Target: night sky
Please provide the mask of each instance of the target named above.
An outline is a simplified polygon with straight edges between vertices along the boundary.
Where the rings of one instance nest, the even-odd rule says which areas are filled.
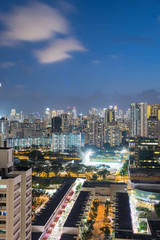
[[[0,93],[0,114],[9,113],[12,108],[16,108],[17,111],[32,112],[38,111],[43,112],[47,106],[52,109],[64,109],[68,106],[76,106],[81,112],[86,113],[90,107],[108,107],[108,105],[117,105],[122,109],[128,108],[131,102],[138,101],[146,101],[149,103],[160,103],[160,0],[71,0],[64,1],[58,0],[31,1],[19,0],[0,0],[0,80],[1,84]]]

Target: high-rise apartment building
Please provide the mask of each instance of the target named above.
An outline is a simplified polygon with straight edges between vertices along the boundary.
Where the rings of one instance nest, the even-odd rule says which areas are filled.
[[[115,110],[113,109],[106,109],[105,112],[105,120],[104,118],[105,126],[107,126],[109,124],[113,124],[115,121]]]
[[[131,115],[130,132],[130,136],[132,137],[136,136],[147,137],[147,103],[132,103],[131,106]]]
[[[87,121],[88,119],[87,124],[87,130],[86,134],[87,134],[86,140],[86,144],[92,145],[96,145],[98,147],[103,147],[104,141],[104,124],[103,120],[100,116],[90,115],[89,114]]]
[[[63,114],[61,115],[62,123],[62,132],[65,133],[69,133],[69,126],[70,126],[68,118],[68,114]]]
[[[51,151],[56,152],[65,152],[65,150],[68,150],[75,149],[75,148],[79,150],[84,147],[85,142],[84,135],[84,134],[79,133],[81,134],[65,133],[53,133],[52,136]]]
[[[21,169],[21,171],[14,171],[13,160],[13,153],[12,149],[8,148],[0,148],[0,239],[7,240],[31,240],[31,229],[32,207],[32,173],[31,169]]]
[[[54,117],[52,120],[52,132],[55,133],[60,133],[62,130],[62,118],[60,117]]]
[[[73,107],[72,110],[72,117],[74,120],[77,119],[77,114],[76,107]]]
[[[130,138],[129,140],[130,158],[130,165],[131,165],[138,168],[160,168],[160,159],[159,161],[160,155],[160,149],[158,146],[158,139],[152,139],[140,137],[136,137],[134,138]]]
[[[147,119],[148,127],[148,137],[151,138],[159,138],[160,134],[160,122],[156,116],[151,116]]]
[[[9,121],[7,119],[3,118],[1,118],[0,121],[0,147],[3,147],[4,146],[4,142],[7,138],[9,133]]]
[[[122,132],[118,126],[116,125],[111,125],[107,127],[106,132],[106,137],[105,141],[111,145],[109,146],[119,146],[122,142]]]
[[[157,117],[158,120],[160,120],[160,104],[151,104],[147,106],[147,117],[149,120],[150,115],[151,116]]]

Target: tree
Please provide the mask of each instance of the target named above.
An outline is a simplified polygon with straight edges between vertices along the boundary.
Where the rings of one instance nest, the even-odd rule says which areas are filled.
[[[96,169],[95,168],[94,166],[85,166],[85,172],[90,173],[88,172],[92,172]]]
[[[35,160],[39,159],[43,159],[43,155],[41,151],[35,150],[33,151],[32,151],[28,154],[29,158]]]
[[[147,222],[145,221],[141,221],[139,224],[139,230],[142,231],[147,231]]]
[[[104,235],[104,240],[105,240],[109,239],[110,235],[110,230],[108,226],[105,226],[101,228],[100,229]]]
[[[93,174],[92,179],[94,181],[96,181],[98,177],[97,174]]]
[[[58,176],[59,172],[63,170],[63,167],[61,163],[57,161],[53,161],[51,164],[52,171],[53,171],[56,177]]]
[[[49,166],[46,166],[44,170],[45,174],[46,172],[47,177],[49,177],[49,174],[51,170]]]
[[[32,171],[37,173],[38,175],[39,177],[42,172],[43,172],[44,166],[44,164],[42,163],[37,163],[32,166]]]
[[[71,172],[77,175],[78,175],[83,172],[84,172],[85,165],[81,164],[77,163],[79,164],[74,163],[76,164],[69,163],[71,164],[68,164],[65,168],[68,173],[72,173]]]
[[[159,204],[155,204],[155,205],[154,208],[155,206],[155,211],[158,218],[160,219],[160,202]]]
[[[103,177],[103,180],[107,179],[106,178],[106,174],[109,174],[109,171],[107,169],[103,169],[99,171],[98,171],[97,175],[98,173],[98,175]]]
[[[80,190],[82,186],[82,185],[83,184],[79,183],[76,188],[76,191],[80,191]]]
[[[128,170],[129,160],[126,160],[126,161],[123,165],[121,170],[120,173],[121,176],[127,176],[128,174]]]

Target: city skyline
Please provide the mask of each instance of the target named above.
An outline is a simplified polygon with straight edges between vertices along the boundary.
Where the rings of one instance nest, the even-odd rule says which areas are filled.
[[[108,105],[119,105],[121,109],[128,109],[130,102],[139,102],[158,103],[160,100],[158,52],[160,35],[159,31],[160,27],[160,20],[159,1],[132,1],[129,3],[125,0],[120,2],[116,0],[111,2],[101,1],[100,5],[98,1],[43,1],[35,1],[29,2],[24,0],[20,4],[18,0],[1,1],[0,8],[1,13],[0,26],[0,34],[1,38],[0,45],[1,50],[0,63],[0,81],[1,85],[0,90],[0,101],[4,104],[1,108],[2,113],[9,112],[10,109],[15,108],[19,111],[23,108],[25,112],[41,111],[47,107],[59,109],[69,106],[75,106],[85,112],[92,106],[99,108]]]

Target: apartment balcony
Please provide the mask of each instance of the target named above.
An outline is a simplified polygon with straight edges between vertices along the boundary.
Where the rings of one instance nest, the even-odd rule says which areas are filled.
[[[15,194],[14,195],[14,201],[20,199],[21,196],[19,192]]]
[[[16,204],[15,202],[14,209],[15,211],[19,206],[20,208],[20,202],[19,200]]]
[[[0,224],[0,230],[3,229],[5,229],[6,225],[6,223],[2,224]],[[0,221],[4,221],[2,220],[0,220]]]
[[[6,221],[6,215],[0,215],[0,221]]]
[[[14,191],[14,192],[18,190],[19,189],[20,191],[20,185],[18,183],[16,186],[15,184]]]
[[[16,240],[19,240],[20,238],[20,227],[18,227],[14,232],[14,238],[12,239]]]
[[[26,182],[27,184],[31,182],[32,180],[32,176],[28,176],[30,177],[27,177]]]
[[[1,239],[5,239],[6,237],[6,230],[4,226],[3,230],[1,227],[0,232],[0,237]]]
[[[29,197],[31,197],[32,193],[31,191],[28,193],[26,193],[26,199]]]
[[[14,227],[18,227],[16,226],[20,223],[20,219],[19,217],[16,221],[15,219],[14,226]]]
[[[6,206],[0,206],[0,210],[5,211],[6,210]]]
[[[5,202],[6,201],[6,197],[0,197],[0,201],[4,201]]]
[[[26,230],[30,230],[31,230],[31,221],[27,223],[26,224]],[[30,229],[29,229],[29,228],[30,228]]]
[[[26,204],[26,208],[29,204],[32,204],[31,198]]]

